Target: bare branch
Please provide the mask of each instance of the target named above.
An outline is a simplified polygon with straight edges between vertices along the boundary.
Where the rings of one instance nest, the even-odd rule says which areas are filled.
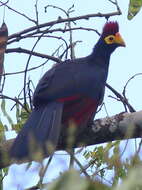
[[[23,53],[35,56],[43,58],[49,59],[58,63],[62,63],[63,62],[59,59],[55,57],[49,55],[43,54],[36,52],[25,49],[18,47],[20,48],[16,48],[8,49],[7,48],[6,53],[14,53],[12,52],[19,53]]]
[[[18,104],[23,108],[29,113],[29,110],[21,103],[19,99],[15,97],[15,98],[10,97],[5,95],[0,95],[0,99],[7,99],[11,100],[17,104]]]
[[[75,17],[67,18],[59,18],[56,20],[49,22],[41,24],[37,25],[39,26],[34,26],[23,30],[23,31],[16,33],[13,34],[9,36],[8,40],[9,38],[9,40],[15,38],[20,37],[24,34],[29,33],[33,31],[38,30],[45,27],[51,26],[62,23],[74,21],[80,20],[84,19],[87,20],[91,18],[100,17],[107,17],[119,15],[121,14],[120,12],[116,11],[117,12],[106,13],[102,14],[104,13],[89,14]]]
[[[126,89],[131,80],[135,78],[137,76],[142,75],[142,73],[138,73],[129,78],[125,85],[122,93],[125,98],[126,96]]]
[[[36,35],[38,35],[37,38],[38,36],[39,38],[39,34],[43,33],[47,33],[47,34],[49,33],[62,32],[62,33],[69,32],[72,30],[72,31],[75,30],[79,30],[92,31],[96,33],[100,36],[100,32],[99,34],[98,30],[90,28],[84,27],[76,27],[72,28],[68,29],[70,28],[63,28],[65,29],[60,28],[49,30],[50,29],[36,31],[29,34],[24,35],[19,37],[19,36],[11,40],[9,40],[7,44],[12,44],[10,43],[18,42],[23,39],[34,37]],[[42,36],[44,37],[47,35]]]
[[[26,106],[27,105],[26,94],[26,85],[28,70],[27,72],[28,68],[29,65],[30,61],[30,60],[32,56],[32,52],[33,52],[36,46],[40,40],[41,38],[44,34],[45,33],[41,34],[42,35],[38,37],[40,38],[38,38],[33,46],[31,52],[30,50],[31,54],[30,52],[29,57],[28,59],[25,67],[24,80],[24,86],[23,90],[24,100],[24,105]]]
[[[27,19],[35,24],[36,24],[36,21],[32,19],[23,13],[20,12],[14,9],[7,5],[8,0],[6,3],[3,3],[1,0],[0,2],[1,4],[6,6],[6,7],[19,15],[20,15]]]
[[[38,10],[38,0],[36,0],[35,7],[36,18],[36,22],[37,26],[39,25],[39,21]]]
[[[0,1],[1,4],[0,7],[3,6],[4,6],[9,3],[9,0],[8,0],[4,3]]]
[[[117,97],[121,100],[120,101],[125,105],[123,106],[127,105],[127,107],[128,107],[130,112],[135,112],[136,110],[129,104],[128,100],[119,93],[113,88],[108,84],[106,82],[106,87],[110,89],[116,96]]]
[[[122,15],[121,10],[118,4],[118,1],[116,0],[112,1],[114,0],[107,0],[116,6],[118,13],[119,11]]]
[[[90,126],[86,126],[86,127],[83,132],[78,135],[74,143],[74,148],[79,147],[84,145],[85,146],[98,144],[116,140],[119,140],[135,138],[141,138],[142,134],[142,111],[138,111],[140,112],[128,113],[121,113],[116,115],[109,118],[99,119],[94,121],[94,124]],[[14,139],[6,141],[0,143],[0,168],[6,167],[15,161],[11,160],[8,156],[11,145],[13,143]],[[66,140],[61,134],[58,145],[57,150],[65,150],[66,144]],[[28,159],[24,159],[26,160],[21,161],[21,163],[28,162]]]
[[[48,5],[44,7],[45,9],[45,13],[47,13],[47,8],[51,8],[49,7],[57,9],[63,12],[63,14],[64,12],[67,17],[67,13],[63,8],[53,5]]]

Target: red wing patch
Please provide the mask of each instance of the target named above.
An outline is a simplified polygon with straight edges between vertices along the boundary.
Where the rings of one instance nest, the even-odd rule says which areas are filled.
[[[71,96],[58,99],[59,102],[67,102],[75,100],[80,99],[80,95],[73,95],[75,96]]]
[[[86,122],[91,118],[92,114],[96,112],[98,105],[98,101],[96,101],[93,99],[86,97],[82,97],[79,95],[74,96],[63,98],[58,100],[65,103],[64,104],[62,119],[62,123],[68,123],[70,120],[74,122],[78,125],[82,124],[82,123]]]

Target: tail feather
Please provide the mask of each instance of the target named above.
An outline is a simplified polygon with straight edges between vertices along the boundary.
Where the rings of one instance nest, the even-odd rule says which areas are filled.
[[[62,103],[54,102],[53,102],[41,107],[33,110],[29,118],[16,138],[11,148],[10,152],[10,156],[17,159],[22,159],[26,157],[30,157],[30,152],[33,139],[36,143],[33,145],[37,145],[44,149],[43,151],[48,155],[50,154],[46,148],[47,143],[49,142],[54,145],[54,147],[57,145],[60,132],[61,128],[61,119],[62,115],[63,105]]]

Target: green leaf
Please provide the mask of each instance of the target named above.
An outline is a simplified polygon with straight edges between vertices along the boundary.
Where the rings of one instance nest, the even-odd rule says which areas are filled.
[[[16,130],[14,131],[18,132],[22,129],[23,123],[20,122],[17,124],[12,125],[12,130]]]
[[[0,133],[5,131],[5,129],[2,123],[0,121]]]
[[[142,188],[142,169],[141,164],[140,166],[132,169],[129,174],[127,178],[123,181],[122,181],[121,185],[118,186],[117,184],[116,187],[112,190],[141,190]]]
[[[48,190],[110,190],[110,187],[109,187],[101,182],[99,181],[95,181],[81,177],[78,171],[72,169],[64,173],[56,180],[52,183],[46,186]]]
[[[127,19],[128,17],[128,20],[134,19],[133,18],[140,10],[142,6],[142,0],[130,0],[129,5],[128,14]]]
[[[48,190],[86,190],[88,185],[88,182],[82,178],[80,177],[79,172],[75,171],[76,170],[71,170],[69,171],[64,173],[60,178],[50,185],[49,184]]]
[[[6,111],[6,103],[4,98],[1,103],[1,109],[3,113],[3,114],[7,119],[10,124],[13,125],[13,122],[11,118],[7,112]]]
[[[23,124],[26,122],[29,116],[29,113],[23,108],[22,107],[20,115],[21,121]],[[30,111],[30,110],[29,109],[29,111]]]
[[[0,123],[0,141],[4,140],[5,138],[5,128],[1,122]]]

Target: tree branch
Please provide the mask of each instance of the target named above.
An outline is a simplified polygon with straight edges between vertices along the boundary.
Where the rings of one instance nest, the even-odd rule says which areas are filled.
[[[23,31],[16,33],[13,34],[8,37],[9,40],[15,38],[19,37],[24,34],[31,32],[35,30],[38,30],[45,27],[52,26],[56,24],[68,22],[80,20],[84,19],[88,20],[90,18],[99,17],[103,17],[107,18],[111,16],[121,15],[121,12],[117,11],[116,12],[101,14],[103,13],[90,14],[79,16],[67,18],[61,18],[61,17],[56,20],[49,22],[41,24],[37,25],[39,26],[34,26],[23,30]]]
[[[50,29],[50,30],[48,29],[35,31],[29,34],[18,37],[8,41],[7,43],[8,45],[12,43],[17,42],[23,39],[35,37],[39,37],[39,34],[44,33],[49,33],[47,34],[52,33],[62,32],[63,33],[72,31],[77,30],[92,31],[99,35],[99,36],[101,35],[98,31],[98,30],[90,28],[84,27],[76,27],[72,28],[67,28],[61,29],[63,28]],[[45,37],[49,37],[49,34],[48,36],[46,35],[42,36]],[[57,37],[56,35],[56,38],[61,39],[61,37]]]
[[[5,3],[4,4],[1,0],[0,2],[1,4],[5,6],[9,9],[17,14],[22,16],[35,24],[36,24],[36,21],[32,19],[23,13],[20,12],[14,9],[7,5],[7,3],[10,1],[8,1]]]
[[[12,52],[19,53],[25,53],[26,54],[35,56],[43,58],[49,59],[58,63],[59,63],[63,62],[61,60],[57,58],[46,54],[42,54],[37,52],[32,51],[22,48],[18,47],[20,48],[14,48],[8,49],[7,48],[6,53],[14,53]]]
[[[74,148],[82,146],[94,145],[97,144],[104,143],[115,140],[119,140],[135,138],[141,138],[142,134],[142,111],[138,111],[140,112],[128,113],[121,113],[111,117],[110,118],[98,119],[93,122],[95,123],[91,125],[86,127],[83,132],[78,135],[74,143]],[[9,158],[8,155],[10,147],[14,139],[11,140],[5,141],[0,143],[0,168],[3,168],[8,166],[13,163],[15,162]],[[65,150],[66,142],[65,138],[61,134],[57,148],[57,150]],[[28,162],[28,159],[24,159],[26,160],[21,161],[21,163]]]
[[[131,106],[126,97],[127,96],[123,96],[119,93],[113,88],[108,84],[106,82],[106,87],[112,91],[116,96],[124,105],[125,106],[126,105],[129,109],[130,112],[135,112],[136,111],[132,106],[132,104]]]

